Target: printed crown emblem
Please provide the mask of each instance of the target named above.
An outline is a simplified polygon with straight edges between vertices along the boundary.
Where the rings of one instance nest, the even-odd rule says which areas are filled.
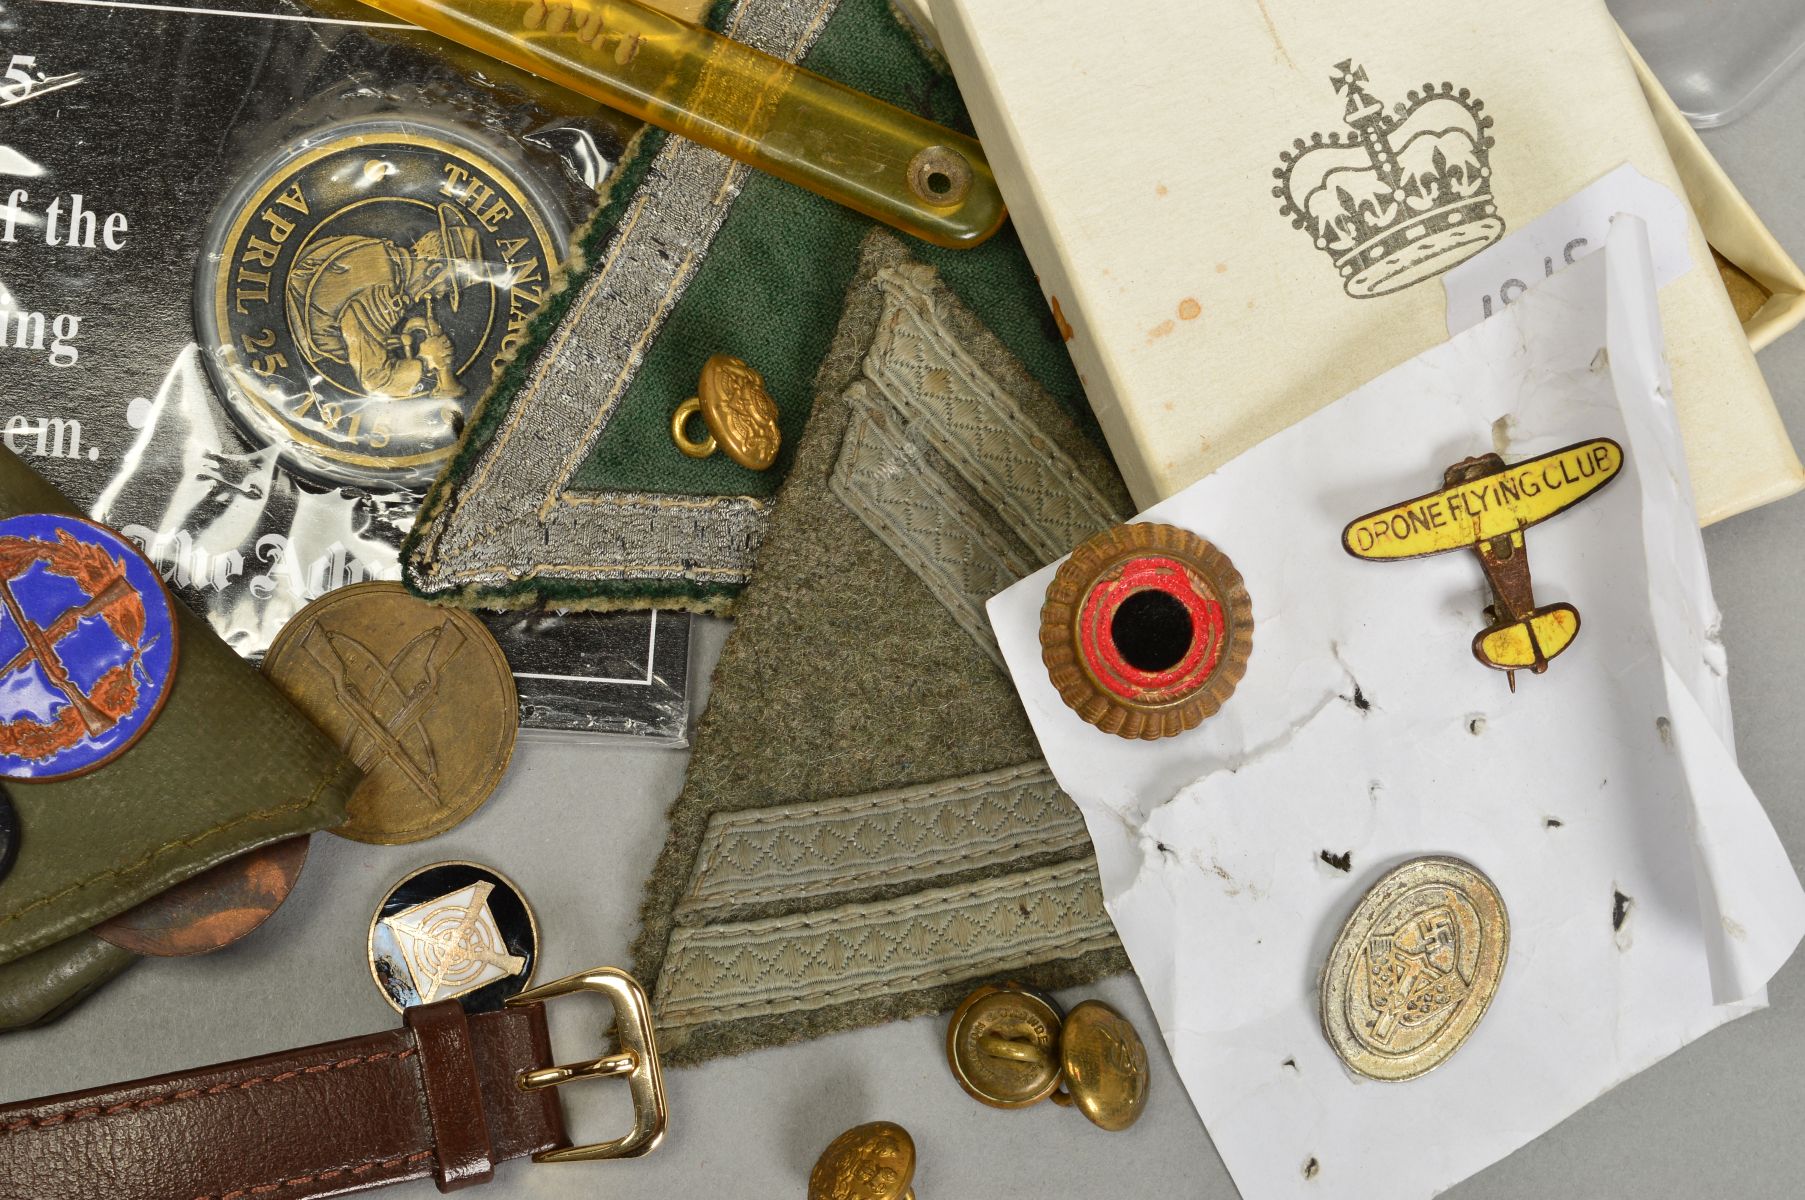
[[[1278,182],[1271,193],[1282,202],[1280,211],[1334,261],[1350,297],[1367,298],[1389,294],[1448,270],[1498,239],[1506,229],[1491,195],[1489,155],[1493,121],[1466,88],[1427,84],[1389,111],[1366,89],[1367,73],[1349,59],[1339,64],[1330,82],[1347,97],[1343,120],[1350,130],[1297,139],[1273,173]]]

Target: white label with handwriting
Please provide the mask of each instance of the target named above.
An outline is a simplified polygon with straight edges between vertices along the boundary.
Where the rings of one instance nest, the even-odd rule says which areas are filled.
[[[1691,269],[1687,207],[1671,190],[1624,164],[1479,254],[1445,273],[1448,330],[1453,335],[1495,314],[1530,287],[1604,245],[1614,216],[1629,212],[1646,222],[1658,284],[1664,286]]]

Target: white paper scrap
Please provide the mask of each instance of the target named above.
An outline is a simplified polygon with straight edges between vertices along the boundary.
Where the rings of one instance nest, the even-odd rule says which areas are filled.
[[[1449,334],[1458,333],[1485,319],[1526,292],[1529,287],[1605,246],[1613,218],[1622,212],[1644,220],[1660,287],[1685,274],[1693,266],[1689,246],[1689,209],[1672,191],[1625,163],[1485,250],[1443,274]]]
[[[1718,1025],[1764,1005],[1764,985],[1805,934],[1805,895],[1762,808],[1735,766],[1718,623],[1660,355],[1655,276],[1642,221],[1616,220],[1606,248],[1536,286],[1498,315],[1359,389],[1142,515],[1193,530],[1226,551],[1245,578],[1256,616],[1249,672],[1223,710],[1196,731],[1157,743],[1131,743],[1094,730],[1062,704],[1042,665],[1036,629],[1051,566],[991,600],[990,611],[1006,659],[1051,768],[1082,809],[1098,853],[1106,901],[1191,1098],[1246,1198],[1431,1196],[1511,1152],[1608,1089]],[[1511,950],[1494,1003],[1467,1043],[1436,1071],[1409,1083],[1375,1083],[1348,1073],[1322,1037],[1317,1010],[1319,971],[1338,929],[1369,886],[1403,860],[1444,853],[1470,860],[1494,880],[1510,912]],[[1495,448],[1512,461],[1602,435],[1620,441],[1627,464],[1609,487],[1526,534],[1537,603],[1572,602],[1584,619],[1577,641],[1542,676],[1519,672],[1515,694],[1469,650],[1490,597],[1472,553],[1395,562],[1357,561],[1339,545],[1347,520],[1439,487],[1446,465]]]

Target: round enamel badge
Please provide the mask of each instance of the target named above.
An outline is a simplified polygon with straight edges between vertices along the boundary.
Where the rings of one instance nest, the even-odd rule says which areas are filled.
[[[1221,708],[1245,673],[1252,642],[1252,606],[1241,576],[1221,550],[1186,530],[1160,523],[1118,525],[1083,542],[1056,573],[1043,605],[1040,635],[1044,663],[1064,702],[1088,722],[1123,738],[1158,739],[1192,729]]]
[[[278,448],[289,464],[331,481],[375,486],[420,485],[435,477],[499,366],[519,348],[558,268],[566,233],[557,208],[507,150],[446,123],[382,119],[360,121],[322,130],[283,149],[251,171],[214,217],[197,281],[196,322],[208,366],[232,414],[255,438]]]
[[[31,514],[0,521],[0,776],[21,781],[49,781],[87,773],[123,753],[151,726],[168,695],[177,662],[178,634],[171,600],[153,566],[120,534],[90,521],[62,515]]]
[[[372,976],[390,1005],[397,1010],[455,997],[470,1012],[495,1011],[530,983],[538,952],[538,929],[532,909],[517,886],[503,874],[472,862],[447,861],[420,868],[394,885],[379,906],[370,925],[368,946]]]

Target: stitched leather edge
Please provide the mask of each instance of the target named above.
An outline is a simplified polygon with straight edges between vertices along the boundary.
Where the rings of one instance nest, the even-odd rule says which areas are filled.
[[[401,1051],[383,1051],[295,1069],[266,1076],[254,1076],[243,1080],[214,1085],[208,1088],[189,1088],[109,1106],[95,1106],[45,1118],[25,1118],[0,1127],[0,1137],[30,1128],[49,1128],[103,1116],[109,1116],[236,1090],[248,1090],[266,1084],[281,1083],[304,1075],[346,1069],[381,1061],[409,1059],[417,1054],[417,1049],[409,1048]]]
[[[409,1155],[370,1160],[349,1166],[326,1169],[250,1187],[199,1196],[193,1200],[243,1200],[248,1197],[272,1195],[288,1188],[319,1182],[326,1182],[342,1176],[353,1178],[380,1171],[406,1167],[425,1162],[433,1157],[431,1152],[417,1152]]]

